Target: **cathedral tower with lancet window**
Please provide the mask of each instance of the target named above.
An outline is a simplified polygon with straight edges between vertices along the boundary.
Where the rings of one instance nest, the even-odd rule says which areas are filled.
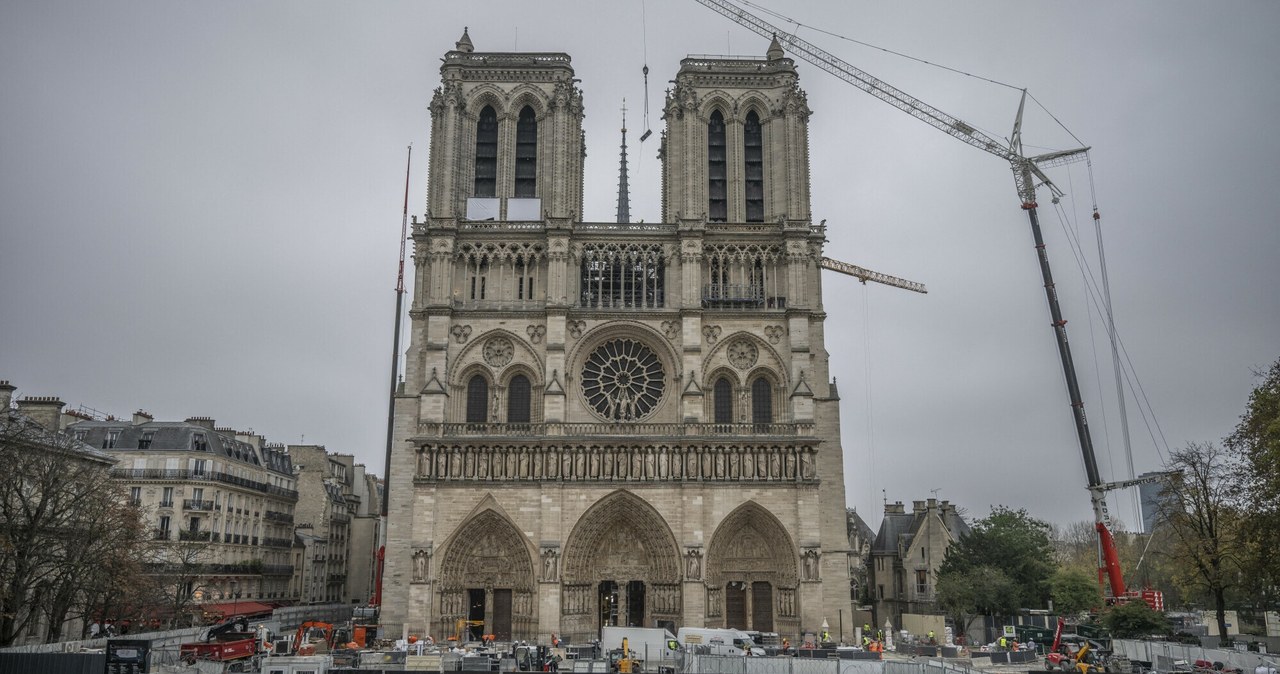
[[[428,214],[413,223],[414,288],[404,384],[396,399],[382,623],[391,632],[446,638],[458,629],[505,639],[593,640],[604,625],[732,627],[798,637],[849,609],[845,495],[837,393],[829,378],[819,269],[825,232],[810,217],[808,169],[808,106],[793,63],[774,42],[763,58],[693,56],[682,61],[664,106],[661,223],[583,221],[583,101],[568,54],[477,52],[466,32],[441,65],[441,83],[432,100]]]

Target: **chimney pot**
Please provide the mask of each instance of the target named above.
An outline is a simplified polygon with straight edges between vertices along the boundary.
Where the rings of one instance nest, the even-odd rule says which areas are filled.
[[[0,411],[7,410],[11,407],[12,401],[12,395],[15,390],[16,392],[16,387],[10,384],[9,380],[0,380]]]
[[[34,422],[51,431],[60,431],[61,410],[66,404],[55,396],[28,396],[19,400],[17,404],[19,412],[31,418]]]

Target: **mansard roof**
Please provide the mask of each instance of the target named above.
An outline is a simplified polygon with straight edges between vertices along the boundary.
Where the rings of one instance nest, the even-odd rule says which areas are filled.
[[[222,432],[211,430],[205,426],[189,422],[153,421],[137,424],[122,420],[91,420],[75,423],[67,429],[77,434],[83,433],[83,441],[93,447],[101,447],[105,444],[109,433],[114,431],[119,433],[114,444],[114,451],[145,452],[168,452],[183,451],[198,455],[222,459],[248,465],[264,467],[270,470],[292,476],[292,469],[287,453],[274,448],[267,448],[260,453],[255,446]],[[197,435],[202,436],[203,443],[197,441]],[[144,442],[144,435],[148,435],[149,442]]]
[[[346,502],[340,485],[327,481],[324,484],[328,496],[331,502],[337,505],[345,505]]]
[[[65,452],[75,458],[102,463],[109,466],[118,462],[118,458],[90,444],[75,437],[73,433],[48,429],[28,416],[11,407],[0,411],[0,426],[9,441],[18,441],[39,449]]]

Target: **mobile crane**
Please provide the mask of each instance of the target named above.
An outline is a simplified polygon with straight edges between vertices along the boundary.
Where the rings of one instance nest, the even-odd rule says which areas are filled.
[[[1163,601],[1158,592],[1131,593],[1126,588],[1109,526],[1110,520],[1105,498],[1107,491],[1159,479],[1159,475],[1111,483],[1101,480],[1065,327],[1067,322],[1062,315],[1038,218],[1036,196],[1037,183],[1048,188],[1054,200],[1064,194],[1044,173],[1042,169],[1066,164],[1086,158],[1090,147],[1083,147],[1028,157],[1023,154],[1021,127],[1026,98],[1024,88],[1010,139],[1007,144],[991,137],[972,126],[882,81],[812,44],[782,30],[727,0],[696,0],[701,4],[759,35],[774,40],[797,56],[947,134],[1009,163],[1022,209],[1027,213],[1037,255],[1078,439],[1083,459],[1099,543],[1098,583],[1109,583],[1109,599],[1120,603],[1139,596],[1156,610],[1163,610]],[[1092,217],[1097,220],[1101,217],[1095,209]],[[824,268],[831,268],[824,259]]]

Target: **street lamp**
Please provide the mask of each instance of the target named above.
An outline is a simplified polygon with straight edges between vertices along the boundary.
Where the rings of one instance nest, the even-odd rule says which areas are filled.
[[[202,604],[204,597],[204,591],[201,589],[197,589],[192,593],[192,597],[198,606]],[[194,610],[191,614],[192,627],[195,627],[195,613]],[[203,619],[203,607],[199,606],[199,607]]]

